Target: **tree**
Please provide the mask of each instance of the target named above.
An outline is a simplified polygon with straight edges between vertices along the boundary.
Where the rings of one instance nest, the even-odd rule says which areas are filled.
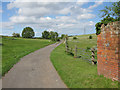
[[[59,34],[56,32],[55,33],[55,41],[57,41],[58,37]]]
[[[35,34],[32,28],[31,27],[27,27],[23,29],[22,33],[22,37],[25,38],[33,38]]]
[[[58,39],[58,35],[60,35],[56,32],[51,31],[49,37],[52,41],[57,41]]]
[[[55,33],[52,31],[51,31],[49,36],[52,41],[55,41]]]
[[[13,35],[12,33],[13,37],[20,37],[20,34],[18,33],[13,33]]]
[[[50,31],[51,32],[45,31],[43,32],[42,33],[42,38],[49,39],[51,39],[53,41],[58,41],[58,36],[60,35],[56,32]]]
[[[111,17],[115,17],[115,19],[120,20],[120,1],[118,2],[114,2],[111,7],[110,5],[109,8],[107,5],[103,10],[99,10],[102,12],[102,17],[110,16]]]
[[[42,38],[47,39],[51,38],[50,37],[49,35],[51,34],[47,31],[44,31],[42,34]]]
[[[61,37],[61,39],[63,39],[65,35],[66,34],[62,34]]]
[[[96,23],[95,28],[96,26],[96,35],[99,35],[101,31],[101,26],[102,24],[106,25],[111,22],[119,21],[120,19],[120,1],[118,2],[116,2],[112,4],[112,6],[107,7],[106,5],[105,9],[99,11],[103,12],[102,13],[102,17],[104,17],[102,21],[101,19],[101,22]]]
[[[118,21],[112,17],[109,16],[109,15],[107,16],[102,20],[101,21],[101,22],[96,23],[95,28],[96,26],[96,35],[99,35],[101,31],[101,25],[104,24],[106,26],[108,23]]]
[[[67,41],[68,39],[69,38],[67,34],[66,35],[65,34],[63,38],[65,41],[65,37]]]

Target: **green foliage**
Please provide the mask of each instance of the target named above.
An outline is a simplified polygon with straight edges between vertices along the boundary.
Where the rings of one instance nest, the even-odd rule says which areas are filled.
[[[18,33],[13,33],[13,35],[12,33],[13,37],[20,37],[20,34]]]
[[[58,36],[57,41],[60,41],[61,37],[59,37]]]
[[[49,37],[50,33],[48,31],[44,31],[43,33],[42,31],[42,38],[47,39],[51,38]]]
[[[99,35],[101,31],[101,27],[102,23],[101,22],[97,22],[99,23],[96,23],[95,28],[96,26],[96,35]]]
[[[101,22],[96,23],[95,28],[96,26],[96,35],[99,35],[101,31],[101,26],[102,24],[107,25],[108,23],[117,21],[117,19],[115,19],[112,17],[110,17],[109,15],[107,16],[102,20],[101,21]]]
[[[53,41],[58,41],[58,35],[60,35],[56,32],[50,31],[52,32],[45,31],[42,33],[42,37],[45,39],[51,39]]]
[[[97,70],[97,65],[92,65],[87,62],[84,62],[86,61],[81,59],[83,58],[73,58],[73,56],[69,55],[64,52],[65,48],[65,46],[66,45],[62,44],[61,45],[54,49],[52,52],[50,57],[52,62],[54,66],[58,72],[60,76],[64,82],[67,86],[69,88],[74,88],[72,89],[77,88],[118,88],[118,82],[116,81],[113,82],[111,79],[106,78],[103,76],[98,75]],[[91,47],[90,48],[94,46],[95,45],[96,45],[97,36],[95,35],[91,35],[94,37],[92,41],[93,42],[89,42],[89,39],[86,38],[90,35],[85,36],[84,34],[84,36],[80,36],[77,40],[79,40],[80,43],[71,42],[70,40],[69,45],[74,48],[75,43],[78,47],[80,47],[86,49],[87,47]],[[71,36],[69,39],[73,40],[73,39]],[[91,51],[90,54],[91,56]]]
[[[74,36],[73,39],[77,39],[78,38]]]
[[[59,40],[58,39],[58,35],[60,35],[56,32],[54,32],[55,34],[55,41]]]
[[[64,35],[63,39],[67,38],[65,39],[68,40],[68,38],[69,38],[67,34],[65,35]]]
[[[90,50],[92,48],[88,47],[86,48],[86,52]]]
[[[25,38],[33,38],[35,34],[32,28],[31,27],[27,27],[23,29],[22,33],[22,37]]]
[[[34,39],[44,39],[41,37],[33,37],[35,38],[31,38]]]
[[[20,59],[21,58],[26,55],[34,51],[44,47],[48,45],[55,43],[51,41],[50,43],[49,40],[38,39],[34,40],[35,39],[30,39],[20,38],[15,40],[11,40],[14,38],[12,37],[2,37],[2,43],[5,45],[1,46],[0,45],[0,49],[2,52],[2,60],[1,59],[0,61],[2,61],[2,74],[3,76],[9,69],[10,71],[10,67],[11,69],[15,63],[16,64]]]
[[[89,39],[92,39],[92,36],[90,34]]]
[[[103,10],[99,10],[102,12],[102,17],[111,16],[112,17],[116,17],[114,18],[120,20],[120,1],[118,2],[114,2],[111,7],[110,5],[109,8],[107,5]]]
[[[103,12],[102,13],[102,17],[104,17],[103,21],[102,19],[101,22],[96,23],[95,28],[96,26],[96,35],[99,35],[101,31],[101,26],[102,24],[106,25],[111,22],[119,21],[120,19],[120,1],[118,2],[116,2],[112,4],[112,6],[107,7],[106,5],[105,9],[99,11]],[[113,19],[113,17],[114,17],[114,18]]]
[[[66,34],[62,34],[61,37],[61,39],[64,39],[65,35]]]

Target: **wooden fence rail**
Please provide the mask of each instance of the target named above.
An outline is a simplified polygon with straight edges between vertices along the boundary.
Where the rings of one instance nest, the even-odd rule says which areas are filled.
[[[95,48],[92,48],[89,50],[91,52],[91,55],[89,55],[89,51],[87,55],[86,49],[80,48],[77,47],[77,45],[74,46],[74,49],[69,47],[68,41],[65,39],[65,48],[66,50],[65,50],[67,53],[72,53],[74,55],[74,58],[80,58],[81,56],[90,62],[90,63],[92,63],[92,65],[96,64],[96,61],[95,61]],[[85,54],[84,56],[83,54]],[[83,55],[83,56],[82,55]]]

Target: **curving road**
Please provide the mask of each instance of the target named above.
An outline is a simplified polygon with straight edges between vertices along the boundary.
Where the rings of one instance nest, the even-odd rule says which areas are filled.
[[[50,60],[50,54],[52,50],[60,44],[60,43],[58,44],[53,44],[46,47],[38,50],[24,57],[15,65],[14,66],[2,79],[2,87],[5,88],[67,88],[66,86],[60,78],[52,64]]]

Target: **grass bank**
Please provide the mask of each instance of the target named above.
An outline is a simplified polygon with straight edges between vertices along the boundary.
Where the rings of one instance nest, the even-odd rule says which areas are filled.
[[[111,79],[105,78],[105,77],[101,75],[99,76],[97,73],[97,65],[92,65],[89,63],[85,61],[80,58],[74,58],[73,56],[66,54],[65,50],[65,46],[66,45],[62,44],[55,49],[53,51],[51,54],[51,57],[50,57],[53,64],[56,69],[64,82],[69,88],[117,88],[118,86],[118,82],[116,81],[112,81]],[[96,46],[97,40],[96,36],[94,35],[93,34],[93,39],[89,40],[88,37],[90,35],[84,35],[82,36],[78,36],[78,40],[77,38],[76,42],[77,40],[81,43],[77,43],[77,45],[83,48]],[[73,41],[73,43],[69,41],[69,45],[70,43],[72,44],[71,47],[74,46],[75,43]],[[72,41],[72,36],[69,40],[71,39]]]
[[[44,47],[50,44],[55,43],[49,40],[37,39],[31,39],[15,38],[14,39],[11,37],[3,37],[2,40],[2,44],[4,44],[0,46],[1,48],[2,46],[2,75],[3,75],[9,70],[13,67],[13,65],[17,63],[20,59],[21,58],[26,55],[36,50]]]

